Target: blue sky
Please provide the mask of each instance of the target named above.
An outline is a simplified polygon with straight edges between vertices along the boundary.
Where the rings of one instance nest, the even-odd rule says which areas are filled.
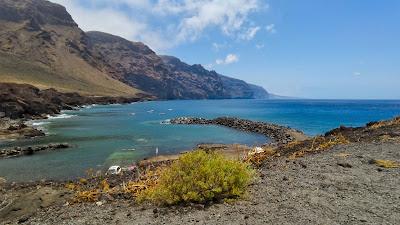
[[[98,30],[122,36],[130,40],[144,42],[160,54],[167,54],[176,56],[190,64],[199,63],[222,74],[248,81],[262,86],[271,92],[281,95],[312,98],[383,99],[400,99],[400,0],[334,0],[328,1],[318,0],[271,0],[267,1],[253,0],[51,0],[65,6],[83,30]]]

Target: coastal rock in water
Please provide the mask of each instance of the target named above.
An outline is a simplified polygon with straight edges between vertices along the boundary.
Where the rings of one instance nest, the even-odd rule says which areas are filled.
[[[0,118],[0,140],[3,139],[15,139],[23,137],[23,138],[27,138],[39,136],[45,136],[44,132],[31,127],[24,124],[23,120],[20,119],[14,120],[7,118]]]
[[[16,147],[8,149],[4,149],[0,150],[0,159],[3,158],[7,158],[20,156],[27,155],[31,155],[37,152],[41,151],[50,150],[63,149],[71,147],[71,145],[67,143],[50,143],[52,144],[38,146],[18,147]]]

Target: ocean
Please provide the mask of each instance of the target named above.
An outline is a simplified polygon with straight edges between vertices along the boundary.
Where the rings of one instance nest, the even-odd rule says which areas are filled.
[[[45,130],[48,136],[25,140],[0,142],[0,148],[65,142],[73,145],[71,149],[43,152],[28,156],[0,160],[0,177],[4,177],[10,181],[25,181],[45,179],[70,179],[83,176],[88,169],[103,170],[114,164],[121,165],[128,165],[147,157],[154,156],[157,147],[160,154],[172,154],[191,149],[200,143],[236,143],[256,146],[268,142],[268,139],[261,135],[243,132],[218,126],[178,125],[166,124],[162,121],[181,116],[189,116],[211,118],[222,116],[232,116],[254,120],[270,122],[295,128],[303,131],[308,135],[312,136],[324,133],[341,125],[350,126],[361,126],[368,122],[391,118],[400,114],[400,101],[392,100],[183,100],[181,101],[159,101],[135,103],[125,105],[89,106],[73,111],[63,111],[61,115],[45,120],[32,121],[33,125]]]

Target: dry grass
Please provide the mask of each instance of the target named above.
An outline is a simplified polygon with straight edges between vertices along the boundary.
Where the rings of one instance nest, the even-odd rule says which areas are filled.
[[[154,186],[157,182],[161,172],[165,169],[166,165],[161,165],[156,167],[150,166],[146,169],[139,173],[138,178],[130,180],[126,182],[122,181],[118,184],[114,186],[111,186],[107,179],[96,175],[92,172],[87,172],[88,178],[81,178],[75,183],[71,182],[66,184],[65,188],[74,192],[74,197],[70,203],[95,202],[99,201],[105,197],[112,196],[116,197],[120,196],[124,196],[128,198],[135,198],[138,194],[147,189]]]
[[[132,96],[142,91],[138,90],[109,77],[105,74],[97,70],[82,60],[71,56],[64,57],[62,61],[66,65],[54,66],[51,68],[32,62],[27,61],[10,54],[0,54],[0,78],[1,82],[18,83],[23,83],[30,84],[39,88],[42,89],[54,88],[62,92],[77,92],[84,95],[115,96]]]
[[[108,194],[112,193],[113,189],[111,189],[106,179],[100,181],[97,187],[91,188],[89,188],[85,186],[89,182],[85,179],[81,178],[79,182],[75,184],[73,183],[67,183],[65,187],[70,190],[75,191],[75,195],[73,199],[72,198],[72,203],[93,202],[94,202],[98,201],[100,197],[104,194]]]
[[[319,144],[315,149],[317,151],[321,150],[325,150],[333,147],[334,146],[341,144],[349,144],[350,142],[350,141],[346,139],[343,135],[339,133],[339,134],[336,135],[330,138],[324,138],[324,140],[320,143]]]
[[[388,160],[373,160],[373,163],[380,167],[387,168],[398,168],[400,167],[400,163],[394,161]]]
[[[351,155],[350,153],[342,153],[344,152],[336,154],[337,157],[345,158]]]
[[[122,184],[122,192],[130,195],[133,197],[137,197],[141,192],[146,190],[146,189],[154,187],[156,185],[159,178],[163,171],[165,170],[166,166],[161,166],[156,169],[155,170],[151,169],[146,170],[139,178],[138,180],[134,181],[130,181],[126,184]]]
[[[297,158],[302,157],[308,153],[312,153],[321,151],[329,149],[337,145],[344,144],[348,144],[351,142],[341,134],[340,133],[333,136],[328,137],[324,137],[320,136],[314,138],[309,148],[305,147],[292,153],[288,158],[293,160]],[[295,145],[299,145],[302,143],[298,143],[296,144],[291,144],[286,146],[285,148],[292,148],[297,146]]]
[[[95,189],[91,190],[85,191],[77,191],[74,198],[73,202],[75,203],[90,202],[96,202],[99,200],[100,194],[101,194],[99,190]]]
[[[400,117],[397,117],[392,120],[385,121],[381,121],[374,123],[368,127],[371,129],[377,129],[382,127],[396,125],[400,125]]]
[[[264,147],[262,152],[248,155],[245,161],[254,165],[258,166],[262,164],[262,162],[271,157],[275,155],[276,154],[276,150],[274,148],[270,147]]]

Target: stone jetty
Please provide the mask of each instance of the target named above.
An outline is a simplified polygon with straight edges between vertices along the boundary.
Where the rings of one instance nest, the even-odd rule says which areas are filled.
[[[209,125],[216,125],[223,126],[243,131],[256,133],[261,134],[271,139],[274,143],[281,144],[285,144],[294,141],[301,141],[309,138],[302,132],[292,128],[265,122],[254,121],[250,120],[231,117],[221,117],[213,119],[209,119],[189,117],[178,117],[180,118],[171,119],[171,124],[186,124]]]

